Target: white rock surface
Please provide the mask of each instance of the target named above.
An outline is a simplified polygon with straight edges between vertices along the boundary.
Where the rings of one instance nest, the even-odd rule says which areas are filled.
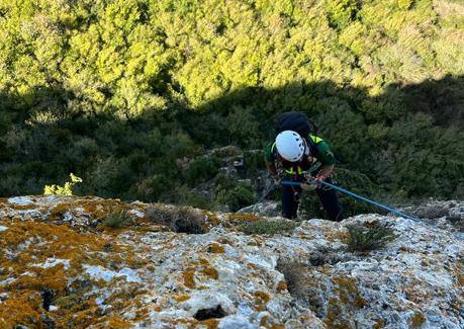
[[[95,205],[76,199],[50,199],[35,197],[26,207],[41,214],[36,232],[21,216],[22,207],[15,209],[19,201],[1,205],[2,220],[8,220],[8,229],[2,233],[10,243],[1,245],[0,291],[3,307],[12,297],[18,280],[41,278],[45,271],[63,271],[67,284],[66,290],[56,290],[56,295],[68,298],[67,294],[81,294],[82,301],[93,300],[99,311],[89,328],[111,327],[114,316],[133,328],[244,328],[248,329],[277,328],[444,328],[449,329],[464,328],[464,244],[457,231],[396,217],[375,215],[360,215],[337,223],[316,219],[301,222],[292,232],[272,236],[246,235],[236,230],[226,214],[217,214],[214,226],[208,233],[193,235],[156,230],[157,226],[145,220],[141,215],[148,205],[134,202],[132,214],[140,221],[132,227],[119,230],[97,230],[102,219],[98,205],[103,199],[94,199]],[[368,225],[373,222],[391,223],[397,237],[382,249],[363,254],[348,252],[347,247],[347,225],[358,223]],[[65,316],[69,305],[57,297],[53,302],[53,313],[47,315],[56,321]],[[26,227],[30,235],[18,240],[13,233]],[[14,269],[16,259],[31,260],[19,270]],[[69,236],[76,240],[76,245],[69,241]],[[46,230],[49,224],[52,234]]]

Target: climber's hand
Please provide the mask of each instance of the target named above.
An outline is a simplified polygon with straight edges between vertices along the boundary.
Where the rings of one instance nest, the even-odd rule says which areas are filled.
[[[318,187],[314,184],[308,183],[301,183],[300,186],[302,190],[307,191],[311,191],[316,189]]]

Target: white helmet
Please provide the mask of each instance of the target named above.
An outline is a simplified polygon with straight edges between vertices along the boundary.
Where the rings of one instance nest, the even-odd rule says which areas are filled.
[[[277,150],[281,157],[288,161],[293,162],[299,161],[303,157],[305,150],[305,145],[304,141],[300,135],[296,132],[291,130],[285,130],[278,134],[276,138],[276,144]]]

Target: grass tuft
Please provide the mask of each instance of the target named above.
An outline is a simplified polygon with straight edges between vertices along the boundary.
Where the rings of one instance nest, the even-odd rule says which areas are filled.
[[[103,222],[104,226],[117,229],[118,228],[120,228],[128,226],[134,222],[133,220],[126,210],[123,210],[119,211],[111,212],[106,218]]]
[[[396,236],[392,227],[393,223],[387,223],[383,224],[377,221],[372,223],[360,224],[346,225],[349,232],[349,236],[347,242],[349,251],[356,252],[366,252],[382,248],[389,242],[394,240]]]
[[[287,220],[269,220],[261,219],[254,222],[248,222],[243,224],[239,226],[239,230],[249,235],[256,234],[274,235],[275,234],[287,232],[294,230],[297,224],[291,221]]]

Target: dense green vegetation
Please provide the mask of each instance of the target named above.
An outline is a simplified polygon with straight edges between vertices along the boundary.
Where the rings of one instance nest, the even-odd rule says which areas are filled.
[[[272,135],[271,123],[274,114],[293,109],[305,111],[321,128],[321,135],[331,142],[340,160],[339,182],[361,193],[394,196],[399,199],[432,196],[447,198],[464,198],[464,5],[462,1],[430,0],[238,0],[234,1],[214,0],[0,0],[0,195],[40,194],[46,184],[62,184],[72,171],[85,182],[76,188],[78,193],[152,201],[156,200],[214,206],[190,188],[218,175],[218,161],[199,158],[186,168],[178,164],[184,159],[198,157],[207,149],[232,143],[246,149],[260,149]],[[223,188],[215,191],[215,201],[238,207],[251,201],[254,195],[248,186],[219,178]],[[263,163],[252,158],[249,174]]]

